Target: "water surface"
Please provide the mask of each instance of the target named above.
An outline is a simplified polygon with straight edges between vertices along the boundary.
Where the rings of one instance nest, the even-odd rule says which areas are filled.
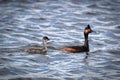
[[[3,80],[23,79],[28,80],[119,80],[120,78],[120,22],[120,1],[118,0],[61,0],[24,0],[4,0],[6,1],[0,0],[0,79]],[[87,24],[90,24],[92,29],[96,32],[90,34],[89,37],[90,54],[86,60],[85,58],[85,53],[70,54],[62,51],[49,48],[46,55],[36,54],[33,55],[26,52],[23,50],[30,47],[42,45],[42,41],[41,40],[43,36],[48,36],[50,39],[47,46],[58,48],[65,46],[74,45],[83,45],[84,41],[83,31]]]

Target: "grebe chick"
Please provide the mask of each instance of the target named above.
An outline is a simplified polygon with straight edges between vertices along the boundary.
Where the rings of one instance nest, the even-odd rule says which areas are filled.
[[[31,48],[26,51],[29,53],[31,53],[36,54],[37,53],[39,54],[42,53],[40,54],[45,53],[47,52],[47,49],[46,42],[51,39],[47,38],[49,37],[44,36],[42,40],[43,44],[43,46],[40,50],[40,48]]]
[[[88,26],[84,29],[84,40],[85,38],[84,45],[82,46],[69,46],[62,48],[61,49],[61,50],[73,53],[84,52],[86,52],[87,55],[89,54],[87,52],[89,52],[89,47],[88,34],[92,32],[93,32],[91,28],[90,29],[90,25],[86,25]]]

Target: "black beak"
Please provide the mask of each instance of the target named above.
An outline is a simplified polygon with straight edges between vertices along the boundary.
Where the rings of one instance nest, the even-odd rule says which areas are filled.
[[[91,33],[95,31],[91,30],[90,33],[91,31]]]
[[[48,37],[47,40],[50,40]]]

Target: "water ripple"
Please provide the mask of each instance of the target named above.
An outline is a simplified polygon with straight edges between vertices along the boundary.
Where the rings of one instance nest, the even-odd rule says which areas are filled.
[[[69,79],[74,80],[72,79],[81,80],[118,80],[120,79],[119,75],[120,71],[119,62],[120,64],[120,54],[119,56],[120,48],[120,23],[119,25],[120,19],[119,20],[120,10],[120,6],[119,8],[120,0],[105,0],[107,1],[99,0],[68,0],[64,1],[58,0],[29,0],[31,1],[25,0],[0,0],[0,53],[1,51],[0,58],[0,79],[8,80],[20,79],[37,80],[41,79],[42,80],[58,80]],[[90,54],[86,60],[85,57],[85,53],[78,54],[74,54],[54,49],[56,48],[60,48],[64,46],[73,45],[84,45],[84,39],[83,30],[89,23],[94,32],[89,35],[90,49]],[[47,45],[48,45],[48,51],[46,55],[36,54],[32,55],[25,52],[26,49],[32,47],[41,47],[42,41],[42,36],[49,36],[50,40]]]

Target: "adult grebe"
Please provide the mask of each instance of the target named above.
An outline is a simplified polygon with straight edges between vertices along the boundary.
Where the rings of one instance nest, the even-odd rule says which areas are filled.
[[[84,52],[89,52],[89,48],[88,35],[89,33],[93,32],[91,28],[90,29],[90,25],[86,25],[88,26],[84,29],[84,39],[85,37],[84,45],[82,46],[70,46],[62,48],[61,49],[61,50],[66,51],[73,53]],[[89,54],[87,53],[86,53],[87,55]]]
[[[37,53],[39,54],[42,53],[40,54],[45,53],[47,52],[47,49],[46,42],[51,39],[47,38],[49,37],[44,36],[42,40],[43,43],[43,47],[41,49],[37,48],[31,48],[26,51],[29,53],[31,53],[36,54]]]

